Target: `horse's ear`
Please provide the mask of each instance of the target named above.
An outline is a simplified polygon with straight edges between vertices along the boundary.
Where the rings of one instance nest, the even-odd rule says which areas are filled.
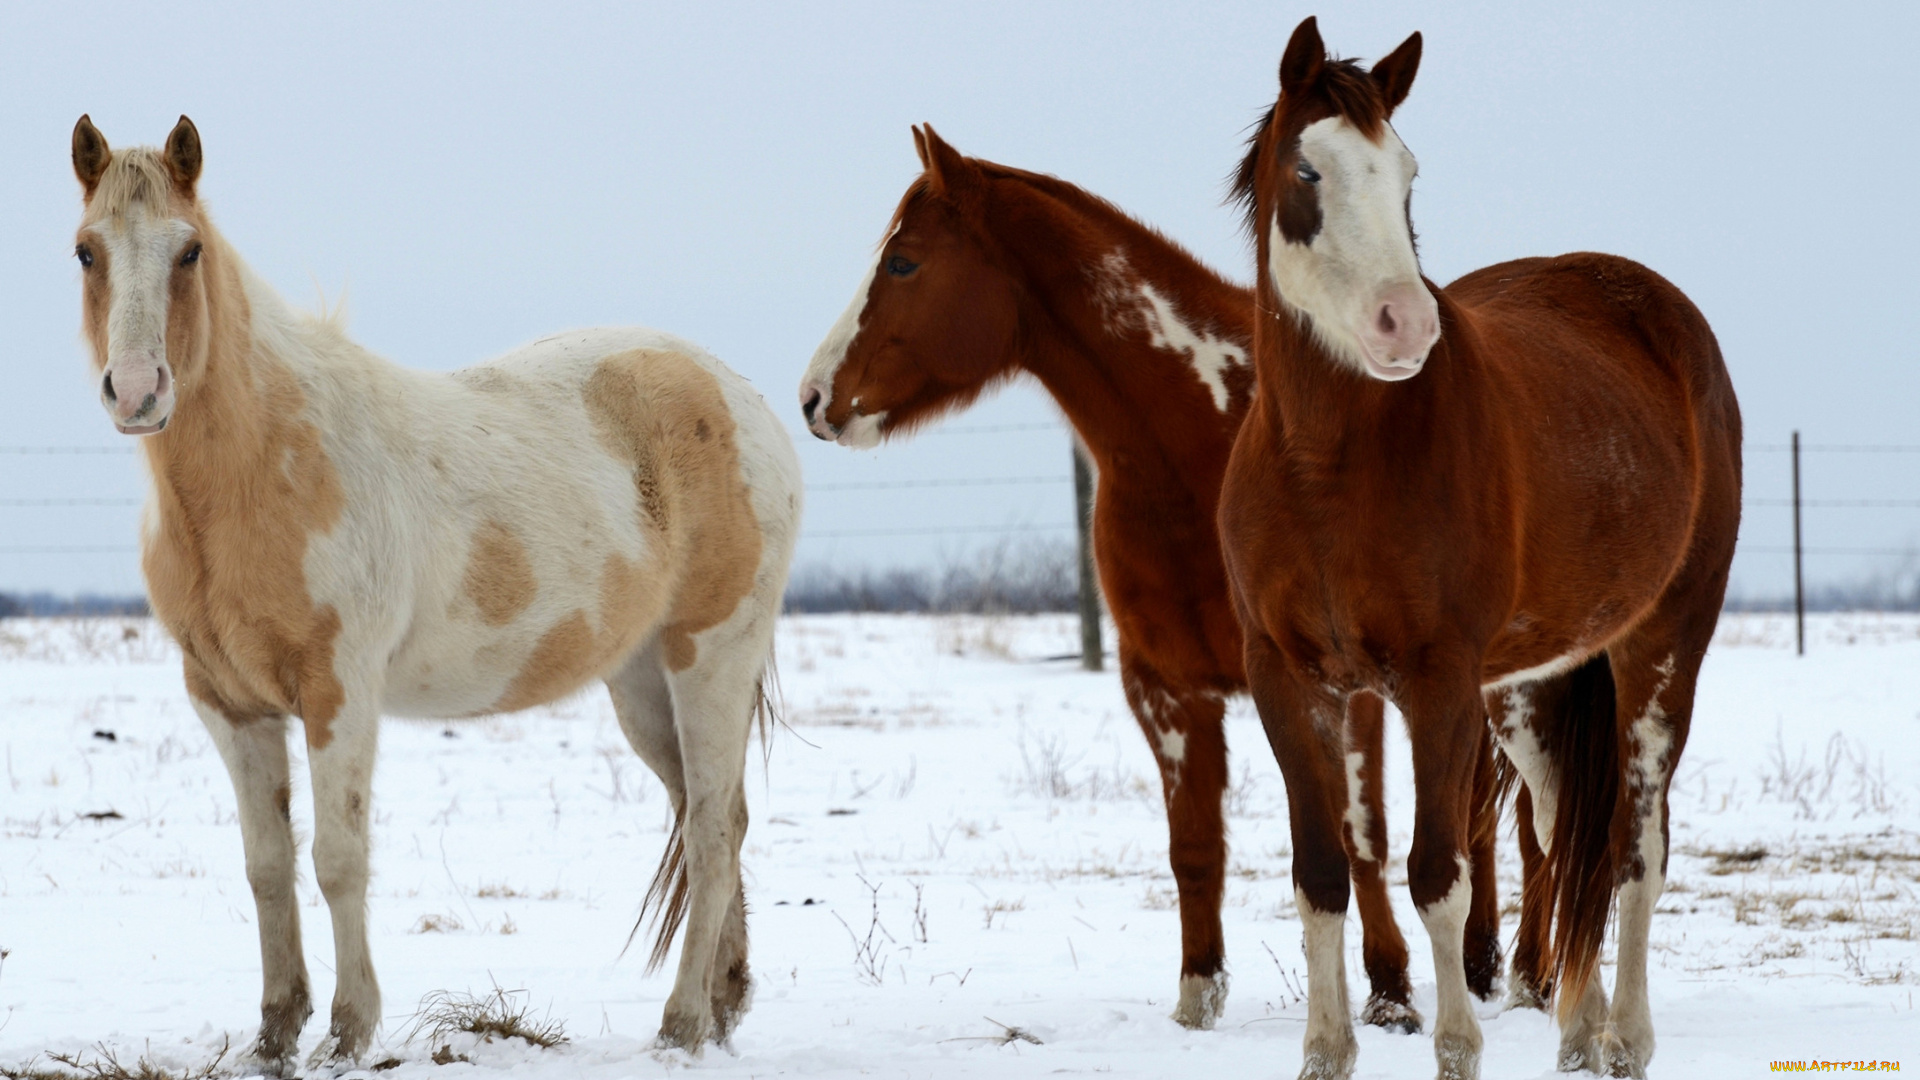
[[[928,176],[934,190],[944,195],[952,193],[956,187],[965,183],[972,173],[971,166],[961,154],[938,136],[930,124],[922,125],[923,135],[923,158]]]
[[[195,184],[200,174],[203,161],[201,143],[195,125],[183,114],[165,142],[164,160],[178,193],[188,198],[193,198]]]
[[[112,153],[104,137],[91,122],[88,115],[83,114],[76,124],[72,134],[72,161],[76,176],[83,186],[85,198],[91,199],[112,158]]]
[[[919,125],[915,125],[912,130],[916,152],[924,170],[933,168],[924,135]]]
[[[1380,88],[1389,116],[1407,96],[1417,72],[1422,53],[1422,34],[1416,31],[1394,51],[1374,65],[1370,73]]]
[[[1291,37],[1281,60],[1279,76],[1283,94],[1302,93],[1312,86],[1321,73],[1326,57],[1325,47],[1317,27],[1317,17],[1309,16],[1297,26]]]

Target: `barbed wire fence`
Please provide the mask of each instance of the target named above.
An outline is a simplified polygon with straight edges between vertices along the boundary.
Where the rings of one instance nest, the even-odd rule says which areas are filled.
[[[955,437],[1052,431],[1067,436],[1072,449],[1068,468],[1056,474],[950,477],[817,483],[808,486],[809,494],[1053,486],[1062,488],[1062,520],[1036,523],[874,526],[869,528],[806,530],[801,538],[819,540],[947,535],[998,536],[1078,534],[1077,578],[1087,664],[1099,662],[1097,581],[1092,571],[1090,539],[1091,472],[1069,427],[1056,421],[941,426],[926,433],[927,437]],[[1915,548],[1804,544],[1803,515],[1808,511],[1843,510],[1920,510],[1920,497],[1858,498],[1803,498],[1800,463],[1803,455],[1920,455],[1920,444],[1844,443],[1802,443],[1797,430],[1787,443],[1749,443],[1743,448],[1748,455],[1787,455],[1792,478],[1790,497],[1747,497],[1746,510],[1791,510],[1793,530],[1792,544],[1742,544],[1741,552],[1792,556],[1797,647],[1804,653],[1804,625],[1807,597],[1804,563],[1808,557],[1913,557]],[[72,497],[38,498],[0,496],[0,509],[53,512],[64,508],[138,506],[143,500],[129,497]],[[135,554],[139,548],[132,543],[112,544],[61,544],[0,546],[0,556]],[[132,456],[132,446],[0,446],[0,460],[85,455]]]

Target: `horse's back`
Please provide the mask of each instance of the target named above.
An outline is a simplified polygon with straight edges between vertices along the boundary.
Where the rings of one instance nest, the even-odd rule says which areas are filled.
[[[481,365],[423,380],[422,400],[453,415],[429,421],[436,511],[418,523],[424,557],[414,618],[391,672],[389,707],[397,712],[429,715],[518,709],[554,699],[608,670],[649,640],[660,639],[670,666],[690,665],[698,651],[693,636],[721,624],[783,582],[798,525],[799,467],[784,428],[749,383],[702,349],[666,334],[636,328],[586,330],[545,338]]]
[[[1737,408],[1719,345],[1704,315],[1678,287],[1648,267],[1625,257],[1593,252],[1579,252],[1549,257],[1530,257],[1496,264],[1465,274],[1444,288],[1449,299],[1472,314],[1479,330],[1520,363],[1542,363],[1572,340],[1599,352],[1599,359],[1629,368],[1650,362],[1687,386],[1689,403],[1702,413],[1722,420],[1732,416],[1737,432]]]

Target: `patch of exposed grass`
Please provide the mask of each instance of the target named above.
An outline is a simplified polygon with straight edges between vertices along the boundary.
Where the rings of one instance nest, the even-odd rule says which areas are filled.
[[[230,1049],[230,1042],[224,1041],[212,1060],[199,1067],[175,1069],[156,1064],[145,1052],[131,1065],[121,1062],[116,1050],[103,1043],[96,1045],[91,1052],[80,1054],[47,1054],[51,1065],[41,1066],[33,1058],[18,1066],[0,1066],[0,1078],[7,1080],[208,1080],[221,1073],[221,1067]]]
[[[542,1048],[551,1048],[568,1041],[564,1023],[549,1016],[534,1018],[524,990],[504,990],[496,983],[490,992],[479,996],[467,992],[435,991],[423,997],[405,1041],[409,1043],[424,1034],[430,1043],[441,1043],[450,1036],[463,1033],[476,1035],[486,1040],[517,1038]]]

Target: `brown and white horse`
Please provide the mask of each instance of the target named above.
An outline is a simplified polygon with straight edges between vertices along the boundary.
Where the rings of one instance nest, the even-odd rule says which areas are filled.
[[[1174,1018],[1188,1027],[1211,1027],[1227,996],[1220,911],[1227,856],[1222,797],[1229,776],[1222,724],[1226,696],[1245,691],[1241,635],[1231,607],[1215,522],[1218,494],[1232,440],[1252,399],[1252,297],[1163,236],[1099,198],[1061,180],[960,155],[929,128],[913,132],[924,170],[902,198],[870,273],[810,364],[799,389],[805,419],[815,436],[854,446],[871,446],[963,407],[986,388],[1024,372],[1037,378],[1071,419],[1100,470],[1094,515],[1095,550],[1104,590],[1118,627],[1123,687],[1161,770],[1182,923],[1181,987]],[[1351,798],[1345,819],[1372,993],[1363,1017],[1370,1023],[1415,1032],[1421,1020],[1410,1005],[1406,945],[1392,915],[1383,874],[1388,849],[1381,780],[1382,702],[1363,694],[1353,701],[1343,778]],[[1489,760],[1478,802],[1484,824],[1467,964],[1478,993],[1491,994],[1498,969],[1498,903],[1491,856],[1495,813]]]
[[[1256,397],[1235,444],[1222,491],[1220,521],[1254,697],[1290,791],[1298,903],[1307,931],[1309,1011],[1303,1077],[1347,1077],[1355,1060],[1341,952],[1349,859],[1341,843],[1343,703],[1360,691],[1386,694],[1404,713],[1413,744],[1417,808],[1409,887],[1432,940],[1438,984],[1435,1044],[1441,1077],[1477,1076],[1482,1042],[1459,961],[1469,893],[1472,748],[1487,711],[1533,796],[1554,898],[1553,965],[1562,1029],[1559,1066],[1641,1076],[1654,1050],[1646,971],[1649,920],[1665,878],[1668,784],[1689,730],[1696,678],[1722,602],[1739,517],[1741,420],[1729,377],[1707,321],[1676,287],[1637,263],[1597,253],[1521,260],[1478,270],[1442,290],[1421,278],[1408,212],[1415,161],[1387,121],[1411,87],[1421,53],[1418,33],[1371,69],[1328,58],[1313,18],[1296,29],[1280,64],[1280,97],[1257,131],[1237,180],[1257,246]],[[1615,889],[1619,899],[1617,980],[1611,1008],[1598,978],[1598,955]]]
[[[139,435],[152,485],[141,545],[152,608],[183,648],[187,690],[232,776],[265,969],[261,1028],[252,1052],[269,1070],[288,1071],[311,1008],[294,883],[287,717],[303,720],[314,804],[313,867],[332,916],[338,972],[329,1031],[312,1056],[321,1068],[354,1062],[381,1018],[366,928],[371,783],[379,716],[460,717],[527,708],[604,679],[626,736],[667,787],[678,821],[654,893],[667,904],[656,963],[689,905],[681,962],[660,1030],[663,1043],[695,1050],[728,1034],[748,1004],[750,987],[739,852],[746,826],[743,761],[797,530],[801,478],[788,434],[750,385],[693,345],[647,329],[599,329],[556,335],[480,366],[448,374],[403,370],[359,348],[333,322],[293,312],[216,231],[196,191],[203,158],[198,132],[183,116],[162,149],[113,150],[85,116],[73,131],[73,164],[86,198],[75,251],[82,268],[84,325],[104,406],[120,431]]]

